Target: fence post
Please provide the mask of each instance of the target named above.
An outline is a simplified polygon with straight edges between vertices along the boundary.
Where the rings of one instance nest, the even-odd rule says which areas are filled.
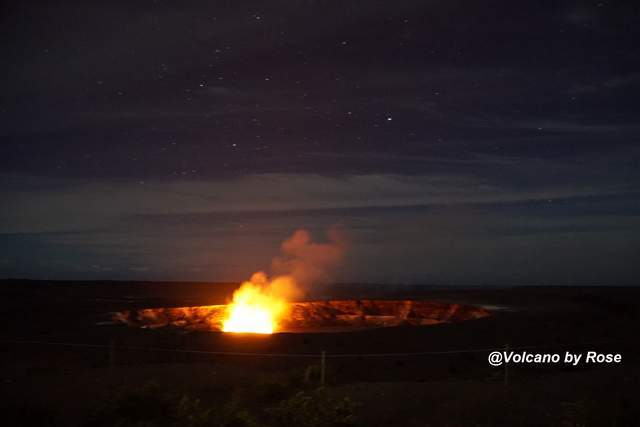
[[[325,382],[326,362],[326,351],[323,350],[321,353],[320,375],[320,386],[323,387],[325,386]]]
[[[504,384],[508,386],[509,380],[508,363],[505,362],[507,361],[503,361],[504,371]],[[505,351],[505,355],[509,352],[509,348],[510,348],[509,344],[505,344],[504,351]]]
[[[109,367],[111,368],[115,367],[116,363],[116,344],[115,339],[111,339],[109,345]]]

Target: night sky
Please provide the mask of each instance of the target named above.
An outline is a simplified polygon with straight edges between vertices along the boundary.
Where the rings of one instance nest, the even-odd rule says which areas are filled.
[[[14,2],[0,10],[2,65],[0,105],[0,278],[240,281],[268,264],[282,241],[297,228],[308,228],[320,241],[329,226],[341,224],[350,241],[348,255],[332,279],[339,282],[442,284],[636,284],[640,273],[640,12],[636,2],[590,1],[188,1],[162,0],[121,2]]]

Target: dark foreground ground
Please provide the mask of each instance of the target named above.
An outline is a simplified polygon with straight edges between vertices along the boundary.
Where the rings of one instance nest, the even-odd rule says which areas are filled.
[[[253,336],[184,331],[166,328],[144,330],[105,324],[109,312],[136,308],[216,304],[223,303],[236,285],[180,283],[80,283],[0,281],[2,328],[0,387],[0,423],[4,425],[179,426],[352,426],[514,426],[518,425],[607,426],[636,426],[640,417],[640,346],[637,341],[640,322],[640,288],[548,287],[452,289],[342,285],[327,291],[326,298],[412,298],[504,307],[489,318],[459,323],[419,327],[398,327],[334,333],[292,334]],[[622,363],[569,366],[563,364],[510,366],[505,379],[505,369],[487,364],[490,349],[505,348],[550,353],[597,351],[622,354]],[[326,351],[326,386],[320,389],[320,353]],[[209,352],[228,352],[241,354],[213,354]]]

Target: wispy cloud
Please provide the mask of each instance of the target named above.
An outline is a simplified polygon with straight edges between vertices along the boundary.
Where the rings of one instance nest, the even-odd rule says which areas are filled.
[[[39,232],[83,230],[109,226],[123,218],[138,215],[161,215],[291,211],[444,205],[509,202],[532,200],[560,199],[568,197],[619,193],[623,190],[603,187],[584,187],[568,185],[537,189],[519,190],[503,187],[489,180],[469,175],[402,176],[398,175],[348,175],[336,177],[307,174],[263,174],[216,180],[188,180],[132,182],[121,181],[103,182],[65,181],[64,185],[22,191],[13,185],[1,191],[3,200],[12,208],[0,213],[0,232]]]

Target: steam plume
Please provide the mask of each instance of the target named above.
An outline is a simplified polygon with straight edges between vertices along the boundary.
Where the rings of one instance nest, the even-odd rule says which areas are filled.
[[[254,273],[249,281],[244,282],[233,294],[233,301],[227,305],[227,316],[223,322],[222,331],[230,332],[272,333],[277,330],[280,322],[288,313],[288,301],[301,298],[311,285],[328,279],[328,270],[338,264],[342,258],[346,247],[346,242],[341,232],[336,227],[327,232],[327,243],[314,243],[306,230],[298,230],[288,239],[281,244],[282,255],[272,260],[272,271],[277,274],[270,280],[264,272]]]
[[[260,289],[260,293],[287,300],[300,299],[314,285],[327,282],[330,278],[330,271],[340,263],[344,255],[347,246],[347,242],[341,229],[337,227],[331,227],[327,232],[327,243],[321,243],[313,242],[310,234],[307,230],[301,229],[296,230],[290,237],[281,244],[281,255],[272,260],[271,270],[272,274],[271,279],[264,271],[259,271],[253,274],[250,280],[242,285],[254,286]]]
[[[273,259],[272,264],[272,270],[275,274],[290,276],[297,285],[303,289],[309,289],[312,285],[328,281],[330,277],[329,272],[341,262],[347,245],[343,232],[338,227],[332,227],[327,232],[327,243],[316,243],[312,241],[310,233],[302,229],[296,230],[291,237],[283,242],[281,246],[282,255]]]

